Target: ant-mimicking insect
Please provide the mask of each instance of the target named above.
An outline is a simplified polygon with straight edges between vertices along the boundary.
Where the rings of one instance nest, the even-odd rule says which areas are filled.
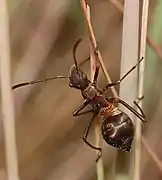
[[[73,53],[74,63],[71,68],[69,76],[58,76],[44,79],[40,80],[26,82],[14,85],[11,89],[16,89],[16,88],[28,85],[37,84],[35,83],[50,81],[54,79],[67,78],[69,79],[69,86],[76,89],[80,90],[84,101],[78,108],[73,111],[73,116],[77,116],[92,112],[93,114],[89,121],[88,125],[85,129],[84,134],[82,138],[85,143],[91,148],[100,151],[96,160],[97,162],[101,155],[101,148],[93,146],[87,139],[90,128],[94,119],[96,115],[100,114],[101,118],[100,117],[100,122],[101,130],[103,138],[108,144],[121,150],[129,152],[131,148],[132,142],[134,138],[134,133],[135,129],[134,125],[132,121],[126,113],[122,111],[114,105],[119,103],[126,107],[142,121],[146,123],[146,117],[143,111],[135,100],[134,103],[140,111],[141,113],[138,112],[132,107],[124,101],[119,98],[110,97],[106,97],[104,91],[113,86],[118,85],[134,70],[143,59],[143,57],[122,77],[118,81],[107,84],[102,90],[97,87],[97,82],[99,71],[99,66],[96,66],[94,77],[92,82],[88,79],[87,74],[82,71],[78,65],[76,58],[76,50],[78,46],[82,39],[79,39],[75,44],[73,48]],[[91,105],[91,109],[81,112],[87,105]],[[93,53],[97,53],[96,51]]]

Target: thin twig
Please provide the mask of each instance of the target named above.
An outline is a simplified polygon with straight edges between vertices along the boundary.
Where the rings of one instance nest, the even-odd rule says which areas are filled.
[[[91,79],[93,83],[94,73],[95,75],[96,63],[97,63],[95,58],[93,48],[91,44],[90,42],[91,54],[90,54],[91,70]],[[104,180],[104,172],[103,163],[102,156],[101,156],[96,165],[97,167],[97,174],[98,180]],[[101,141],[99,125],[99,122],[98,115],[95,120],[96,124],[95,125],[95,137],[96,141],[95,139],[96,142],[95,143],[96,147],[101,147],[101,142],[99,141]],[[89,22],[91,21],[90,16],[90,8],[87,4],[87,15]],[[98,156],[98,151],[97,154]]]
[[[136,121],[136,125],[135,142],[135,154],[134,177],[133,175],[134,180],[138,180],[140,179],[141,161],[141,137],[142,139],[141,130],[141,121]],[[147,30],[148,14],[149,0],[144,0],[143,3],[142,14],[142,18],[141,35],[140,52],[140,58],[143,57],[145,57],[146,51],[146,44]],[[140,64],[138,70],[139,75],[139,79],[138,84],[139,84],[138,89],[138,97],[142,97],[144,92],[143,93],[144,83],[144,76],[145,62],[145,58]],[[139,106],[142,107],[142,101],[139,101]]]
[[[149,46],[153,49],[160,59],[162,59],[162,52],[161,48],[157,45],[156,44],[151,38],[147,36],[147,42]],[[124,11],[124,9],[122,3],[117,0],[109,0],[109,2],[111,2],[122,14]]]
[[[97,44],[93,30],[92,26],[87,14],[87,4],[85,0],[81,0],[80,3],[81,1],[81,7],[83,11],[84,16],[87,23],[89,34],[89,36],[91,43],[93,51],[93,53],[96,49]],[[99,49],[97,51],[99,52],[95,54],[95,59],[97,60],[96,64],[97,63],[99,62],[101,67],[108,82],[111,83],[111,79],[107,71],[105,66],[101,55]],[[114,96],[114,97],[118,97],[118,95],[116,89],[113,87],[111,87],[112,92]],[[116,157],[114,160],[113,167],[113,172],[114,170],[113,175],[115,171]],[[96,127],[96,131],[98,131],[97,126]],[[100,168],[99,166],[99,168],[98,171]]]
[[[81,0],[80,3],[81,1],[81,7],[83,11],[84,16],[87,23],[89,34],[90,40],[92,45],[93,51],[95,51],[97,43],[95,37],[91,23],[88,18],[87,15],[86,8],[86,4],[87,4],[85,0]],[[108,82],[110,83],[111,81],[111,79],[108,73],[104,64],[104,62],[100,52],[98,48],[98,53],[96,53],[96,56],[95,54],[97,60],[99,60],[100,65]],[[111,87],[112,92],[114,96],[114,97],[118,97],[117,91],[116,91],[114,87]]]
[[[12,94],[11,83],[10,64],[11,60],[10,55],[10,49],[9,28],[9,20],[7,8],[7,4],[5,0],[1,0],[0,3],[0,26],[1,24],[0,31],[0,76],[1,84],[2,104],[3,121],[4,129],[5,148],[6,156],[6,160],[7,172],[8,180],[17,180],[19,179],[18,174],[18,165],[17,156],[16,141],[15,128],[15,124],[14,115],[15,117],[14,111],[14,107]]]

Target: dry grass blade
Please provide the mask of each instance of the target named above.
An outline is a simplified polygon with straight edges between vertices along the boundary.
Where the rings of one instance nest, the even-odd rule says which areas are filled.
[[[159,57],[161,60],[162,58],[162,49],[161,51],[160,47],[158,47],[154,41],[149,37],[147,37],[147,41],[148,45],[152,48]],[[124,11],[124,9],[122,3],[116,0],[109,0],[122,14]]]
[[[91,53],[90,51],[91,56],[90,54],[91,68],[91,80],[93,83],[93,80],[96,68],[96,63],[97,63],[95,58],[93,48],[90,42]],[[102,156],[101,156],[96,165],[97,167],[97,174],[98,180],[104,180],[104,174]],[[95,122],[96,122],[95,129],[95,137],[96,141],[95,143],[96,147],[101,147],[101,145],[100,140],[101,140],[100,136],[99,121],[98,117],[96,117]],[[87,17],[90,23],[91,20],[90,17],[90,8],[87,4]],[[96,44],[94,44],[94,46],[95,48]],[[97,150],[97,154],[98,156],[98,152]],[[95,38],[94,36],[93,38]],[[96,43],[96,41],[94,42]]]
[[[140,121],[136,121],[136,125],[135,142],[135,161],[134,176],[134,180],[139,180],[140,178],[141,160],[141,127],[141,123]],[[145,0],[143,1],[142,18],[141,36],[140,51],[140,58],[143,57],[145,57],[146,51],[146,43],[147,29],[148,11],[149,4],[149,0]],[[145,60],[145,59],[140,63],[139,68],[139,72],[138,91],[138,97],[142,97],[143,96],[144,78]],[[140,107],[142,107],[142,101],[140,101],[139,104]]]
[[[92,42],[92,46],[94,50],[95,48],[96,42],[95,38],[91,24],[88,19],[86,12],[86,4],[85,0],[81,0],[81,5],[85,19],[87,23],[89,32],[89,35]],[[111,83],[111,79],[104,65],[104,63],[101,55],[99,49],[98,51],[98,57],[97,57],[100,63],[100,64],[105,76],[109,83],[110,81]],[[154,157],[155,155],[153,151],[149,148],[146,147],[146,142],[145,140],[143,136],[142,138],[142,142],[144,142],[145,141],[145,143],[144,143],[143,144],[147,151],[150,155],[155,163],[159,166],[157,162]],[[115,4],[115,1],[116,0],[108,0],[111,2],[119,9],[122,14],[123,12],[123,5],[119,2],[117,0]],[[117,97],[118,97],[118,94],[115,88],[113,86],[111,89],[112,91],[114,96]],[[152,46],[153,46],[153,41],[148,37],[147,36],[147,41],[149,41],[149,45]],[[117,2],[118,4],[117,6],[116,4]],[[147,146],[149,147],[149,145]]]
[[[84,16],[87,23],[89,34],[89,35],[91,42],[93,50],[94,51],[95,51],[97,43],[96,42],[95,36],[93,30],[91,23],[88,18],[86,10],[86,1],[84,0],[79,1],[81,2],[81,7],[83,11]],[[100,52],[98,48],[98,53],[95,55],[97,60],[99,61],[101,67],[108,82],[111,82],[111,79],[108,73],[104,64],[104,62]],[[111,87],[112,92],[115,97],[118,97],[118,95],[114,87]]]
[[[11,85],[10,63],[11,61],[10,54],[10,49],[9,28],[9,19],[7,9],[7,4],[5,0],[2,0],[0,4],[0,26],[1,24],[0,31],[0,40],[1,38],[0,45],[0,57],[1,55],[0,62],[0,73],[1,85],[2,105],[3,120],[4,128],[5,148],[6,156],[6,160],[7,172],[8,180],[17,180],[19,179],[18,174],[18,163],[17,159],[16,138],[15,132],[14,107],[12,94]]]
[[[151,38],[147,37],[147,41],[149,46],[155,51],[158,56],[162,59],[161,49],[155,44]],[[155,154],[154,153],[149,146],[148,144],[149,150],[149,152],[147,147],[146,149],[146,141],[143,136],[142,138],[143,140],[142,141],[144,148],[145,146],[145,148],[152,158],[152,159],[155,163],[156,165],[157,163],[157,167],[158,166],[157,162],[154,157]],[[120,10],[121,13],[123,13],[123,5],[122,7],[122,8],[118,8],[120,6],[116,6],[116,4],[115,1],[116,0],[108,0],[113,4],[114,4],[115,7],[117,7],[118,10]],[[120,2],[117,2],[117,3],[122,5]],[[145,141],[145,143],[143,143],[144,141]]]
[[[135,0],[132,2],[128,0],[125,0],[124,8],[123,25],[122,44],[121,65],[120,74],[121,78],[133,65],[137,63],[138,57],[138,51],[139,27],[139,0]],[[137,97],[137,90],[138,86],[137,75],[137,69],[129,75],[126,80],[123,81],[120,85],[120,89],[119,94],[120,98],[125,100],[128,104],[132,104],[133,102]],[[136,153],[134,155],[134,151],[136,152],[136,145],[135,145],[132,153],[128,154],[130,161],[129,170],[129,174],[133,180],[138,173],[139,172],[136,172],[137,161],[137,157]],[[122,105],[118,106],[129,115],[128,116],[134,121],[135,124],[136,120],[136,116],[131,113],[127,108],[125,109]],[[125,178],[129,175],[125,174]],[[128,87],[131,87],[131,94],[130,92],[130,88]],[[136,141],[136,137],[134,141],[135,143]]]
[[[89,34],[90,39],[92,47],[92,48],[93,53],[96,49],[97,44],[93,30],[91,23],[88,17],[87,10],[87,4],[85,0],[81,0],[80,3],[81,1],[81,7],[83,11],[84,16],[87,23]],[[95,55],[95,59],[97,60],[96,63],[100,63],[100,65],[108,82],[111,83],[111,79],[107,71],[105,66],[101,55],[99,49],[96,51],[98,51]],[[111,87],[112,92],[114,96],[114,97],[118,97],[118,95],[116,89],[113,87]],[[115,172],[115,160],[117,159],[114,159],[113,167],[112,169],[114,175]],[[96,133],[98,133],[99,129],[98,131],[98,126],[96,126]],[[99,168],[100,170],[100,166],[99,164],[98,170],[100,171]],[[97,138],[96,140],[98,141]],[[98,177],[100,178],[99,175]]]

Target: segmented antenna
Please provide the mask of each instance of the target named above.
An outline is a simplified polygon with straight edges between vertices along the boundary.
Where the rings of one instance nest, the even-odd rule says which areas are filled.
[[[16,89],[17,88],[29,85],[33,85],[33,84],[45,82],[50,81],[56,79],[65,78],[69,78],[65,76],[55,76],[57,77],[52,77],[39,80],[25,82],[17,84],[13,86],[12,85],[12,90]]]
[[[74,63],[78,72],[78,69],[79,71],[78,66],[76,58],[76,50],[79,44],[82,40],[80,37],[76,42],[73,48],[73,53]]]

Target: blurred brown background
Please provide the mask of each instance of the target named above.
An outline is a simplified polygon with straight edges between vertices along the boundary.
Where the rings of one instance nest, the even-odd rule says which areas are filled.
[[[82,98],[79,91],[69,88],[67,80],[63,79],[15,90],[14,94],[15,100],[16,124],[16,129],[18,152],[20,176],[22,180],[93,180],[97,179],[95,161],[96,155],[94,151],[84,144],[80,138],[88,121],[89,115],[74,118],[72,115],[73,110],[81,104]],[[13,84],[29,80],[33,80],[58,75],[68,75],[70,66],[73,64],[72,51],[73,45],[78,38],[82,36],[83,40],[77,51],[77,56],[79,63],[89,55],[89,48],[86,28],[80,6],[79,1],[73,0],[61,0],[57,1],[49,0],[28,0],[20,1],[9,1],[10,15],[10,23],[12,63]],[[107,0],[89,0],[88,2],[91,8],[91,13],[92,23],[106,67],[113,80],[118,80],[120,73],[121,46],[122,34],[122,21],[123,15]],[[162,157],[161,134],[161,92],[161,62],[157,59],[153,72],[148,71],[146,80],[150,81],[150,86],[145,91],[145,109],[149,122],[145,125],[144,132],[145,137],[153,152],[157,154],[160,160]],[[160,180],[162,176],[159,169],[145,149],[144,148],[142,160],[141,177],[142,180]],[[102,141],[104,147],[103,156],[105,175],[105,179],[114,179],[112,171],[112,167],[116,154],[116,150]],[[119,179],[125,179],[131,170],[127,162],[131,155],[127,153],[119,152],[116,161],[116,177]],[[0,168],[3,175],[5,164],[4,152],[3,129],[1,125],[0,152]],[[151,24],[156,1],[151,0],[149,11],[149,24]],[[107,83],[101,71],[99,82],[101,88]],[[89,61],[82,66],[82,69],[90,75]],[[94,139],[94,132],[92,127],[90,138],[93,143]],[[111,96],[111,91],[107,93]],[[4,180],[1,176],[0,180]],[[123,3],[123,1],[118,2]]]

